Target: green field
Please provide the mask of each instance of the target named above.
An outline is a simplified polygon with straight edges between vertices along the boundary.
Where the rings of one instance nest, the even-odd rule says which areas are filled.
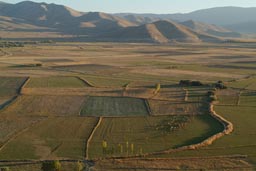
[[[86,142],[93,128],[97,122],[97,118],[88,118],[71,117],[67,118],[53,118],[45,119],[35,126],[32,127],[27,131],[23,133],[13,140],[6,145],[0,152],[0,159],[38,159],[42,158],[44,159],[57,158],[62,157],[76,159],[83,159],[85,156]]]
[[[90,144],[89,153],[90,158],[96,158],[104,156],[102,152],[102,141],[105,140],[108,142],[109,149],[113,147],[115,151],[114,155],[119,156],[123,156],[127,155],[126,151],[126,142],[133,143],[134,145],[134,154],[140,154],[142,148],[142,153],[155,152],[160,151],[191,144],[193,143],[197,143],[214,134],[222,130],[222,125],[216,121],[208,115],[202,115],[200,116],[190,117],[190,120],[185,127],[173,132],[167,134],[161,130],[156,129],[158,124],[161,124],[164,120],[168,120],[175,116],[149,117],[125,118],[104,118],[101,124],[94,135],[92,140]],[[119,153],[118,144],[123,145],[123,153]],[[129,149],[130,152],[130,146]]]
[[[31,78],[26,86],[26,88],[78,88],[87,87],[88,85],[83,81],[75,77],[42,77],[38,78],[34,77],[32,78]]]
[[[120,116],[118,117],[125,116],[144,116],[148,115],[148,111],[144,100],[142,99],[131,98],[125,97],[94,97],[90,96],[86,101],[81,111],[81,116]]]

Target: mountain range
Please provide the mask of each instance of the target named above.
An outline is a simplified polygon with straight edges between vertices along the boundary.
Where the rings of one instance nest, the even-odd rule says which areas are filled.
[[[12,4],[0,2],[0,38],[2,34],[16,32],[19,39],[19,33],[30,32],[52,32],[64,35],[71,35],[80,39],[94,41],[109,41],[132,42],[155,42],[159,43],[182,42],[220,42],[234,38],[239,38],[243,35],[240,33],[256,33],[256,19],[254,17],[256,13],[256,8],[244,8],[230,7],[201,10],[186,14],[130,14],[126,13],[120,14],[110,14],[98,12],[80,12],[62,5],[42,3],[37,3],[30,1],[24,1],[16,4]],[[241,17],[234,17],[235,14]]]

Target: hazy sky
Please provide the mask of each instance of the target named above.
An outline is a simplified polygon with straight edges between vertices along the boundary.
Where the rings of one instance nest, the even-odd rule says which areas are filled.
[[[98,11],[112,13],[126,12],[141,13],[171,13],[182,12],[180,13],[189,12],[195,10],[214,7],[227,6],[253,7],[256,7],[256,0],[32,0],[38,2],[43,2],[61,4],[71,7],[77,10],[86,12],[89,11]],[[6,2],[11,3],[15,3],[23,1],[21,0],[0,0]]]

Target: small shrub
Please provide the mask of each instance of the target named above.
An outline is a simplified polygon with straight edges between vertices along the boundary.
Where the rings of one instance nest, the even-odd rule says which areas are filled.
[[[8,167],[2,167],[1,169],[0,167],[0,171],[10,171],[10,168]]]
[[[82,162],[78,161],[76,164],[74,171],[83,171],[84,167],[84,164]]]
[[[227,86],[223,84],[225,83],[219,83],[219,82],[215,84],[215,88],[220,89],[227,89]]]
[[[61,165],[59,161],[45,161],[44,163],[43,161],[42,168],[41,166],[42,171],[60,171],[61,169]]]
[[[215,95],[215,91],[208,91],[207,94],[209,96]]]
[[[35,64],[36,67],[41,67],[43,65],[40,63]]]
[[[210,102],[213,102],[218,100],[216,95],[211,95],[209,98]]]

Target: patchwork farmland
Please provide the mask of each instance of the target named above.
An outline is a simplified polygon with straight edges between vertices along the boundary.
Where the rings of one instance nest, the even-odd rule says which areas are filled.
[[[25,171],[40,171],[40,162],[47,160],[59,160],[67,171],[73,169],[74,161],[85,161],[90,169],[123,170],[135,170],[145,166],[144,170],[150,170],[156,171],[158,163],[166,170],[198,170],[202,169],[215,170],[222,168],[229,170],[253,169],[256,161],[255,153],[254,118],[256,99],[255,88],[255,71],[251,69],[253,63],[243,63],[242,69],[233,69],[241,61],[252,61],[256,54],[250,46],[251,54],[247,54],[244,49],[234,46],[225,48],[215,45],[204,46],[187,44],[182,46],[176,45],[172,47],[163,45],[157,46],[142,44],[112,44],[116,51],[107,51],[108,54],[99,53],[97,49],[107,49],[104,43],[78,44],[57,43],[55,49],[43,44],[36,45],[37,49],[29,45],[25,47],[7,49],[13,56],[0,58],[0,123],[0,159],[10,161],[0,166],[10,165],[11,170],[17,170],[17,163],[21,164],[20,168]],[[222,134],[230,125],[213,115],[214,112],[233,124],[233,132],[227,135]],[[223,58],[223,54],[232,53],[240,58]],[[147,54],[145,48],[152,48],[152,55]],[[222,135],[212,141],[207,140],[217,135]],[[41,66],[34,67],[34,62],[40,62]],[[19,60],[19,53],[24,56],[24,60]],[[181,80],[189,84],[180,84]],[[216,47],[219,51],[216,58]],[[221,67],[225,62],[230,64]],[[44,52],[44,56],[37,55]],[[206,167],[201,166],[204,161]],[[238,54],[246,56],[241,58]],[[191,60],[191,64],[186,63]],[[212,105],[214,110],[210,110]]]

